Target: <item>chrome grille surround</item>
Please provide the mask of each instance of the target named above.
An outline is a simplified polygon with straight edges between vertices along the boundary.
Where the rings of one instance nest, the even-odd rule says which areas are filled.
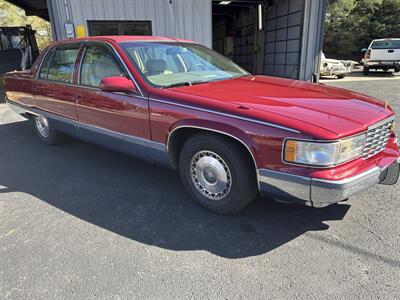
[[[366,140],[364,148],[362,154],[362,159],[367,159],[377,154],[383,150],[386,146],[389,140],[391,134],[392,128],[394,121],[394,117],[390,117],[369,127],[366,136]]]

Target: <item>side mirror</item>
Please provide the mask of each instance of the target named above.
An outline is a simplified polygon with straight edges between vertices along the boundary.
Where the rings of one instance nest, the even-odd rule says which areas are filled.
[[[136,87],[133,82],[125,77],[121,76],[116,76],[112,77],[108,77],[104,78],[100,81],[100,88],[102,91],[111,92],[135,93],[139,93]]]
[[[361,53],[366,53],[367,52],[367,48],[362,48],[361,51]]]

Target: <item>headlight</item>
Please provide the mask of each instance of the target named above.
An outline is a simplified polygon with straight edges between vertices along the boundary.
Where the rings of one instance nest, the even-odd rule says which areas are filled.
[[[366,135],[362,134],[354,137],[343,139],[339,141],[331,142],[310,141],[289,139],[286,140],[284,146],[283,158],[285,162],[303,165],[322,167],[334,166],[356,158],[361,155],[365,144]]]

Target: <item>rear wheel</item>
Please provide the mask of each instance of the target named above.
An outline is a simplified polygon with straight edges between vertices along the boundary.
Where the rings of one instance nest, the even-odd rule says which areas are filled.
[[[33,118],[33,123],[35,131],[39,138],[44,142],[49,145],[55,145],[59,144],[64,141],[65,137],[65,135],[59,132],[52,129],[49,121],[48,118],[43,115],[35,115]]]
[[[257,194],[257,189],[255,171],[251,160],[236,143],[225,138],[216,136],[212,134],[197,134],[189,139],[184,145],[180,153],[179,160],[179,171],[184,185],[193,198],[195,202],[208,209],[216,213],[225,214],[231,214],[240,211],[251,203]]]
[[[365,66],[363,68],[363,75],[368,75],[369,73],[369,68]]]
[[[400,72],[400,67],[395,67],[394,69],[396,73]]]
[[[338,79],[342,79],[347,75],[345,74],[341,74],[337,75]]]

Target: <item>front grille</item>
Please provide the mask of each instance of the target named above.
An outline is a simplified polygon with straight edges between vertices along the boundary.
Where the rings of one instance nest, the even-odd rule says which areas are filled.
[[[394,120],[390,120],[385,122],[376,124],[372,126],[368,129],[366,139],[366,143],[362,155],[363,158],[366,159],[373,156],[383,150],[386,146],[390,137],[392,127]]]

